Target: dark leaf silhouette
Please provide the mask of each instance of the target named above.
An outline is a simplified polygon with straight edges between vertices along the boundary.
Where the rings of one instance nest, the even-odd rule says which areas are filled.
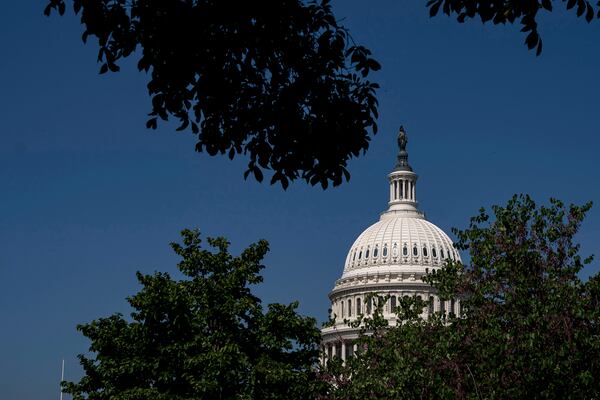
[[[188,129],[197,136],[196,151],[215,155],[222,154],[231,158],[242,155],[249,159],[248,170],[260,181],[265,170],[272,170],[271,183],[279,183],[285,188],[291,181],[302,179],[313,185],[337,185],[350,178],[346,168],[350,159],[367,151],[372,134],[376,132],[377,103],[375,93],[378,86],[367,79],[370,73],[381,68],[368,49],[354,43],[347,30],[336,21],[329,0],[316,1],[284,0],[269,2],[230,0],[213,1],[205,0],[72,0],[73,11],[80,16],[84,31],[81,39],[96,38],[99,45],[98,58],[101,73],[118,71],[120,61],[131,56],[137,57],[138,70],[149,73],[148,90],[152,104],[150,128],[156,128],[157,119],[166,120],[170,117],[179,121],[179,129]],[[55,10],[62,15],[68,0],[49,0],[45,14]]]
[[[482,22],[492,20],[494,24],[519,23],[523,26],[522,32],[531,32],[526,36],[525,43],[528,49],[536,49],[536,55],[540,55],[542,51],[542,41],[538,31],[538,16],[540,10],[552,13],[554,3],[565,3],[568,10],[575,8],[576,15],[580,17],[584,16],[587,23],[592,22],[595,12],[600,19],[600,3],[596,4],[597,13],[594,10],[594,6],[587,0],[544,0],[522,1],[502,0],[498,1],[488,0],[430,0],[426,4],[429,9],[430,16],[439,15],[440,6],[445,15],[456,15],[458,23],[463,23],[467,20],[479,16]]]

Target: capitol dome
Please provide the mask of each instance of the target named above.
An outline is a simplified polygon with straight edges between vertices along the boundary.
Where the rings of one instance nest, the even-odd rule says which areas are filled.
[[[421,314],[424,319],[435,313],[447,314],[458,313],[459,300],[443,300],[438,297],[436,290],[423,280],[425,276],[444,266],[448,260],[460,261],[460,257],[448,235],[434,224],[426,220],[424,213],[419,210],[416,198],[416,184],[418,177],[408,162],[407,136],[402,126],[398,135],[399,151],[396,166],[388,176],[389,186],[389,196],[388,209],[382,213],[379,220],[361,233],[349,249],[341,277],[337,279],[329,296],[331,303],[330,323],[322,330],[323,358],[339,357],[344,360],[352,355],[355,349],[354,339],[358,337],[361,328],[351,323],[363,315],[370,316],[378,306],[391,326],[397,323],[396,309],[400,298],[407,296],[414,296],[426,301],[427,306]]]
[[[348,277],[370,271],[375,272],[399,270],[406,266],[423,267],[441,267],[446,258],[457,259],[458,255],[450,239],[442,230],[419,215],[411,216],[389,216],[384,214],[379,221],[362,232],[351,247],[346,259],[343,273],[343,277]]]

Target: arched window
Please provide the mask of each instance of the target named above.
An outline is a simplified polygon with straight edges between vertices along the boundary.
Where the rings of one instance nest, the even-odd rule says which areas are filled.
[[[424,246],[422,250],[423,252],[423,256],[427,257],[428,256],[428,252],[426,247]]]
[[[442,248],[441,247],[440,252],[441,258],[444,259],[444,249]]]
[[[449,312],[451,315],[455,315],[455,300],[453,299],[451,299],[451,303]]]
[[[374,250],[373,253],[373,257],[376,258],[378,257],[378,245],[376,245]]]
[[[356,257],[356,250],[355,248],[353,255],[353,261],[355,261]]]
[[[348,316],[351,317],[352,315],[352,301],[349,299],[348,298],[347,304],[348,312]]]
[[[399,256],[398,255],[398,250],[397,243],[394,243],[393,246],[392,255],[395,257]]]
[[[387,244],[385,244],[383,250],[383,257],[387,257],[388,253]]]
[[[406,256],[408,255],[408,250],[406,245],[404,245],[403,250],[403,255]]]
[[[359,253],[358,258],[360,260],[362,256],[362,249]]]
[[[369,257],[370,250],[371,249],[367,248],[365,256],[365,259],[368,259]]]
[[[372,298],[368,298],[366,301],[366,314],[370,315],[372,310]]]
[[[341,304],[341,316],[343,319],[344,315],[344,305],[345,303],[342,299]]]
[[[434,246],[432,249],[432,256],[435,258],[437,258],[437,254],[436,249]]]
[[[413,256],[417,256],[418,254],[418,250],[416,246],[414,246],[413,249]]]
[[[397,305],[396,302],[396,296],[391,296],[390,301],[390,313],[395,313]]]
[[[362,313],[361,303],[361,299],[359,298],[357,298],[356,301],[356,311],[357,315],[361,315]]]

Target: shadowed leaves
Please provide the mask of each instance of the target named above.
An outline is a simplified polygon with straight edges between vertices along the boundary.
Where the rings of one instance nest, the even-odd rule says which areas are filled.
[[[79,14],[84,27],[83,40],[93,37],[98,38],[100,73],[118,72],[118,62],[130,56],[138,57],[138,69],[149,74],[148,89],[152,105],[147,128],[156,129],[159,121],[173,118],[179,122],[179,130],[190,130],[198,139],[195,149],[213,156],[220,154],[233,158],[244,154],[248,159],[247,178],[250,174],[261,182],[265,170],[272,170],[270,183],[280,183],[284,188],[297,179],[326,188],[331,184],[335,186],[348,179],[347,162],[368,149],[371,134],[376,133],[377,103],[375,92],[378,85],[367,80],[367,76],[380,68],[368,49],[354,43],[347,30],[336,21],[328,0],[307,3],[297,0],[286,0],[271,2],[231,0],[216,1],[202,0],[72,0],[74,12]],[[50,0],[45,10],[47,16],[54,10],[65,13],[65,0]]]
[[[503,0],[499,1],[485,0],[428,0],[427,6],[432,17],[438,15],[440,11],[447,16],[456,15],[458,22],[463,23],[468,19],[479,18],[483,23],[491,21],[495,24],[518,23],[522,26],[521,32],[529,32],[524,40],[528,49],[536,49],[536,54],[540,55],[542,51],[542,40],[539,33],[537,20],[540,9],[551,13],[554,9],[553,4],[558,3],[566,4],[567,11],[575,8],[577,17],[584,17],[588,23],[592,21],[595,15],[600,19],[600,8],[595,12],[593,4],[586,0],[542,0],[520,1]]]

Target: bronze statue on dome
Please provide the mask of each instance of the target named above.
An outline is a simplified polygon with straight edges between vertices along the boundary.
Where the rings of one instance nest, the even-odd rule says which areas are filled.
[[[397,141],[399,149],[397,159],[396,170],[413,171],[408,162],[408,151],[407,153],[406,148],[408,141],[408,137],[403,126],[401,126],[398,134]]]
[[[403,126],[401,126],[399,130],[397,141],[398,141],[398,145],[401,151],[406,151],[406,147],[408,140],[407,135],[405,131]]]

